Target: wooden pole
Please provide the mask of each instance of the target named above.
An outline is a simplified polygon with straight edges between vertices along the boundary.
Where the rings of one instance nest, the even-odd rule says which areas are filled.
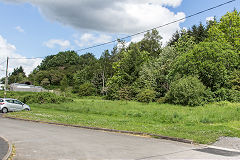
[[[6,98],[7,92],[8,78],[8,67],[9,57],[7,57],[7,61],[6,70],[5,85],[4,90],[4,98]]]

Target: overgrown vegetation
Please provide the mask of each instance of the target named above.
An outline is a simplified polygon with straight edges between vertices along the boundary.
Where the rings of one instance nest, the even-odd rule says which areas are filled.
[[[39,104],[50,104],[48,103],[54,104],[58,104],[68,102],[72,102],[73,100],[72,98],[68,97],[61,96],[54,94],[56,93],[42,92],[37,93],[39,92],[34,93],[30,92],[7,92],[7,97],[9,98],[13,98],[18,99],[24,103],[30,104],[34,103]],[[4,92],[0,92],[0,97],[4,97]]]
[[[76,52],[72,51],[61,52],[56,55],[47,56],[37,68],[27,77],[25,75],[21,67],[16,69],[9,77],[10,83],[29,81],[36,85],[41,85],[49,89],[59,89],[63,92],[70,90],[80,96],[103,96],[109,100],[136,100],[142,102],[146,102],[157,101],[162,103],[166,102],[176,104],[196,106],[202,105],[208,102],[229,100],[231,102],[239,102],[240,84],[240,12],[236,10],[226,13],[219,21],[217,19],[208,22],[205,27],[202,23],[187,30],[182,30],[175,33],[167,46],[163,46],[161,42],[162,38],[156,29],[145,34],[143,39],[139,42],[126,45],[126,43],[121,41],[112,51],[105,50],[98,60],[93,54],[89,53],[79,56]],[[184,77],[196,77],[186,79]]]
[[[74,102],[63,103],[59,104],[30,104],[32,111],[28,112],[14,112],[6,115],[13,117],[36,120],[86,126],[99,127],[113,129],[133,131],[151,133],[181,138],[190,139],[200,143],[210,143],[216,141],[219,137],[224,136],[240,137],[240,103],[232,103],[223,101],[198,107],[184,107],[176,105],[153,103],[148,104],[130,101],[114,101],[94,99],[75,99]]]

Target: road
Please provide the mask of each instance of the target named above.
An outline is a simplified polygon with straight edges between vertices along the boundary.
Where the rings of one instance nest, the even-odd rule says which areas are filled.
[[[229,152],[219,155],[214,152],[215,154],[208,153],[203,149],[202,151],[203,146],[187,144],[171,141],[150,138],[114,133],[69,127],[22,121],[3,118],[0,115],[0,136],[4,136],[14,144],[16,149],[16,156],[14,160],[81,160],[122,159],[142,160],[157,159],[231,159],[240,159],[240,154],[236,153],[234,154]]]
[[[8,152],[8,144],[1,136],[0,139],[0,159],[3,159],[6,155]]]

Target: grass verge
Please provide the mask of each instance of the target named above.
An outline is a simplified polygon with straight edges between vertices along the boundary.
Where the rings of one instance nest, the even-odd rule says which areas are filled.
[[[159,104],[155,103],[145,104],[136,102],[120,101],[109,101],[97,99],[75,99],[75,101],[70,103],[52,104],[30,104],[32,111],[28,112],[16,112],[8,114],[8,116],[33,120],[39,120],[48,122],[52,122],[76,125],[122,130],[131,131],[150,133],[173,137],[189,139],[199,143],[208,144],[216,141],[220,136],[240,137],[240,104],[238,103],[220,102],[199,107],[188,107],[166,104]]]

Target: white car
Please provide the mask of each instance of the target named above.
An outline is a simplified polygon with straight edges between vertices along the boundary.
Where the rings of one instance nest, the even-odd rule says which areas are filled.
[[[6,98],[0,98],[0,110],[2,113],[6,113],[12,111],[19,111],[23,110],[30,111],[30,107],[27,105],[16,99]]]

